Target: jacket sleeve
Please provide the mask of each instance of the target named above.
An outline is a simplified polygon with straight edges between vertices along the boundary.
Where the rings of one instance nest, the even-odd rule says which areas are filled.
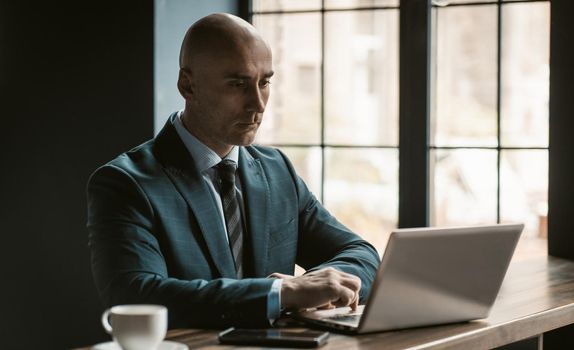
[[[170,327],[223,327],[231,325],[246,327],[261,327],[270,325],[267,316],[267,299],[273,280],[261,278],[237,280],[220,278],[211,280],[198,279],[182,280],[170,277],[154,226],[155,219],[153,207],[144,191],[134,178],[124,170],[114,165],[107,165],[97,170],[91,177],[87,186],[89,246],[91,252],[92,270],[97,288],[106,307],[119,304],[150,303],[168,306]]]
[[[297,252],[297,263],[308,271],[312,271],[328,267],[332,267],[354,275],[361,279],[360,302],[365,302],[380,262],[379,256],[375,248],[339,222],[328,212],[308,189],[305,184],[295,172],[292,165],[285,155],[279,151],[283,157],[290,171],[296,185],[299,213],[298,217],[299,233]]]

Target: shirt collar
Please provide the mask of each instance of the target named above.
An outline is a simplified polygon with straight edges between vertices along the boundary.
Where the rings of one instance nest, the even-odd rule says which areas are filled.
[[[186,129],[181,120],[182,111],[181,111],[173,116],[171,121],[175,128],[180,138],[188,150],[197,169],[202,173],[207,170],[218,164],[222,159],[218,154],[200,141]],[[225,158],[234,161],[238,166],[239,150],[238,146],[234,146],[230,152]]]

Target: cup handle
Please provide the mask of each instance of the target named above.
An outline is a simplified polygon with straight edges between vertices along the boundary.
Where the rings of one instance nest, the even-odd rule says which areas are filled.
[[[103,326],[103,327],[108,334],[112,334],[113,330],[112,327],[109,322],[109,317],[111,310],[112,309],[107,309],[102,315],[101,321]]]

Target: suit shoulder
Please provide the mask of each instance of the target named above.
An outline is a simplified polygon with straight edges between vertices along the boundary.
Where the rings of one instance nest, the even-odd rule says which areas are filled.
[[[151,175],[159,170],[159,166],[153,151],[154,141],[153,139],[135,147],[130,150],[119,155],[107,163],[99,167],[92,175],[104,171],[104,169],[110,170],[114,169],[119,172],[127,174],[134,178],[143,177]]]
[[[267,146],[257,145],[253,145],[245,147],[246,150],[253,158],[258,159],[264,162],[269,161],[274,162],[272,161],[276,161],[285,162],[286,157],[283,152],[276,148]]]
[[[252,146],[244,147],[249,155],[260,162],[264,169],[266,169],[274,174],[284,174],[293,178],[297,177],[294,167],[288,157],[280,150],[276,148],[266,146],[252,145]]]

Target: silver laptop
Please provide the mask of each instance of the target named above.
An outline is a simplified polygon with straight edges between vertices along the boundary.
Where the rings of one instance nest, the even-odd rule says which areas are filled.
[[[520,224],[497,224],[499,225],[447,228],[431,228],[399,229],[391,233],[386,249],[366,303],[353,312],[349,307],[326,310],[318,310],[295,313],[294,317],[309,323],[346,333],[365,333],[467,321],[487,317],[500,288],[524,225]]]

